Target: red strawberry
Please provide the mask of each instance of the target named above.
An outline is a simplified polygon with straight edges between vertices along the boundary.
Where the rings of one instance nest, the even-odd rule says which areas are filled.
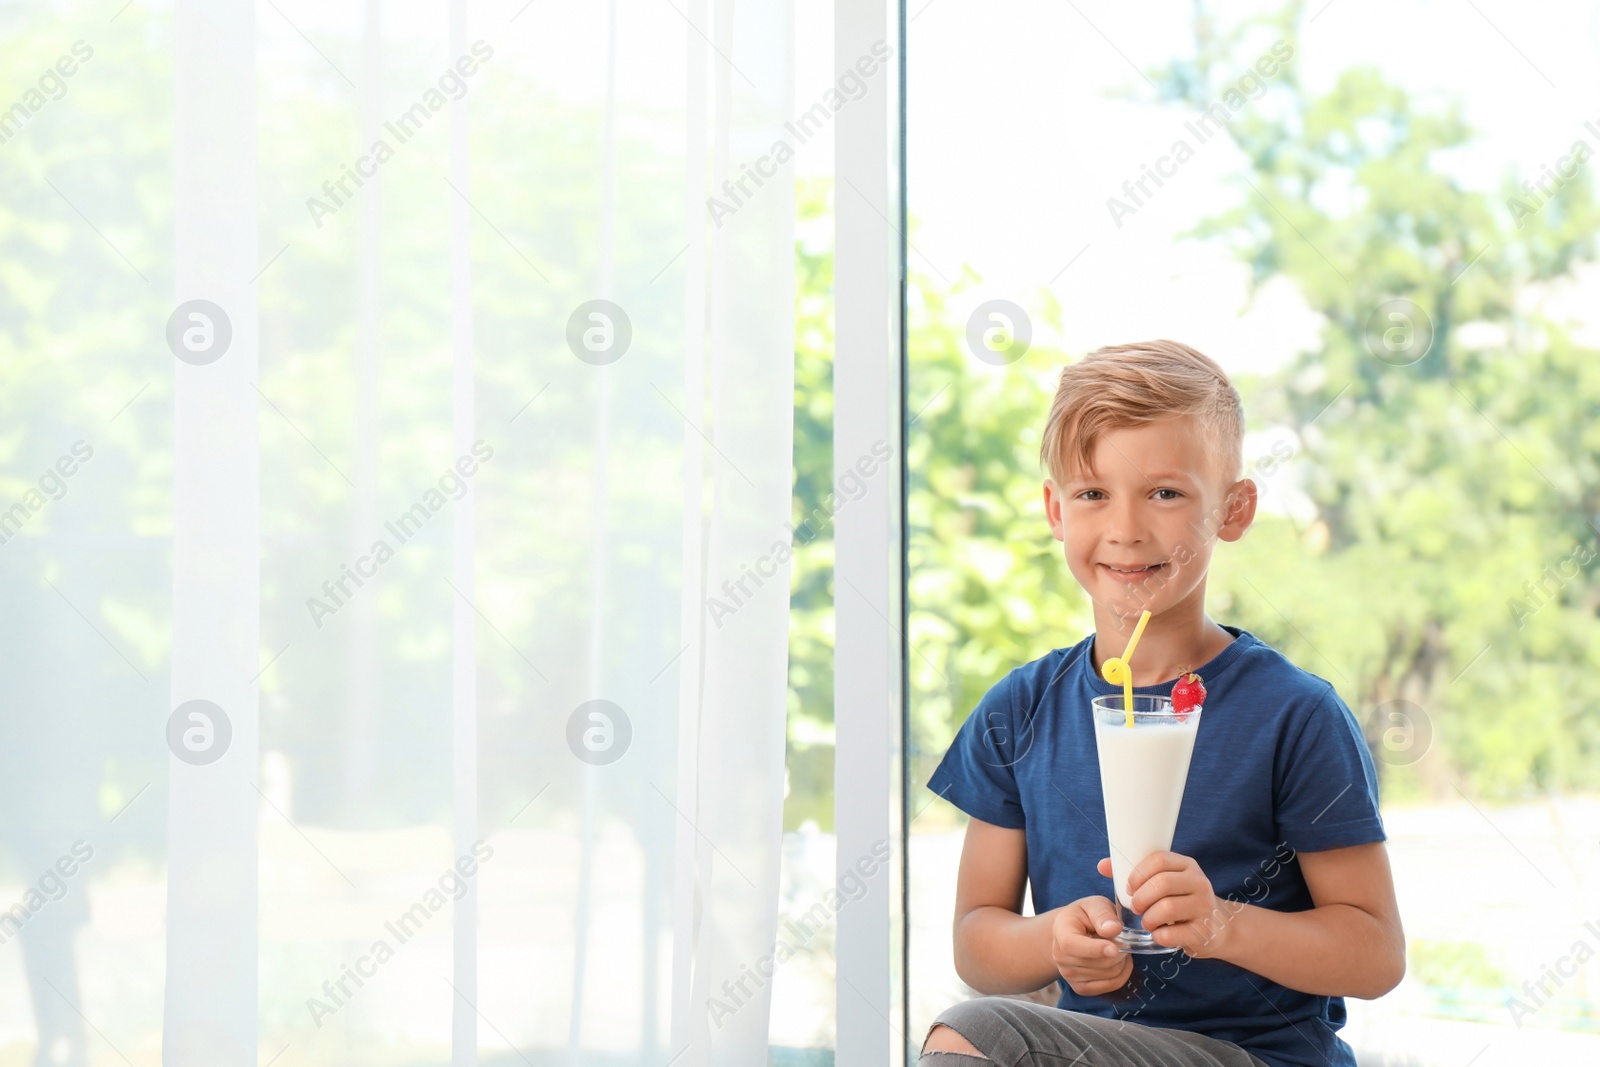
[[[1188,671],[1175,683],[1171,695],[1172,705],[1181,722],[1186,720],[1188,712],[1202,707],[1206,694],[1205,688],[1199,675]]]

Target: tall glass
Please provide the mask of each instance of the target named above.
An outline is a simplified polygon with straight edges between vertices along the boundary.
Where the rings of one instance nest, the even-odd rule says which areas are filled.
[[[1092,701],[1096,741],[1115,892],[1124,928],[1115,940],[1125,953],[1156,954],[1177,951],[1156,943],[1132,909],[1126,882],[1133,867],[1153,853],[1171,848],[1201,714],[1200,709],[1175,714],[1169,697],[1141,695],[1133,696],[1131,724],[1121,695],[1097,697]]]

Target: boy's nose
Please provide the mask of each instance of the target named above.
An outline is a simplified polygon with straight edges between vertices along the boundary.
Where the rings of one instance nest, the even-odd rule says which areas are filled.
[[[1122,504],[1113,508],[1107,530],[1107,539],[1113,544],[1130,545],[1142,542],[1145,538],[1144,526],[1135,507],[1130,504]]]

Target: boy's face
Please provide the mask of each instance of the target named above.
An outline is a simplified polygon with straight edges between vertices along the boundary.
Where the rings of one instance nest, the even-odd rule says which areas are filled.
[[[1175,417],[1140,426],[1108,430],[1095,444],[1092,471],[1071,471],[1061,487],[1047,479],[1044,488],[1046,511],[1054,537],[1063,542],[1065,559],[1076,580],[1098,605],[1125,617],[1147,609],[1155,616],[1185,601],[1203,602],[1204,582],[1215,540],[1237,541],[1255,516],[1256,488],[1251,480],[1227,481],[1215,449],[1199,423],[1191,417]]]

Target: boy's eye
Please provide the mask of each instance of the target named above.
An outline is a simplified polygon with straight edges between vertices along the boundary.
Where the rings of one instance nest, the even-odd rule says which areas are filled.
[[[1101,499],[1103,495],[1100,490],[1091,489],[1082,491],[1078,495],[1078,499],[1093,500]]]
[[[1157,498],[1163,500],[1173,500],[1181,498],[1182,494],[1178,490],[1167,488],[1162,488],[1155,491]]]

